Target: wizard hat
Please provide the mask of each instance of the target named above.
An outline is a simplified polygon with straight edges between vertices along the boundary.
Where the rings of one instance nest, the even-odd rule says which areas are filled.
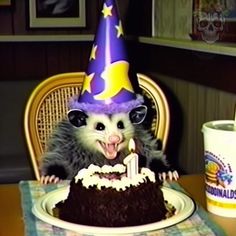
[[[70,109],[78,109],[90,112],[111,114],[121,112],[127,112],[144,102],[142,96],[135,94],[133,87],[129,78],[129,65],[127,57],[124,38],[122,25],[119,17],[115,0],[105,0],[103,6],[102,13],[99,24],[90,55],[88,66],[80,95],[70,101],[69,106]]]

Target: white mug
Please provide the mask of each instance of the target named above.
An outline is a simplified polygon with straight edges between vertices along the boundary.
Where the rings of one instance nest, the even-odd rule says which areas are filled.
[[[219,120],[217,121],[211,121],[204,124],[203,125],[202,129],[204,141],[204,150],[205,170],[206,204],[208,211],[221,216],[230,217],[236,217],[236,124],[234,120]]]

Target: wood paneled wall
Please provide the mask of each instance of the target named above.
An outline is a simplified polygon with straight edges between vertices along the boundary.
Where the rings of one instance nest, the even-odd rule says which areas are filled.
[[[192,50],[188,50],[175,48],[160,46],[144,44],[139,44],[136,47],[139,49],[133,50],[134,56],[136,58],[135,62],[141,70],[153,71],[157,71],[168,76],[173,77],[179,78],[207,86],[230,92],[236,93],[235,73],[236,63],[236,56],[226,56],[217,54],[200,52]]]
[[[203,123],[213,120],[234,120],[234,112],[236,101],[236,94],[223,91],[183,80],[179,78],[170,77],[165,75],[154,72],[148,74],[160,84],[166,93],[171,110],[171,124],[169,141],[167,149],[167,157],[175,162],[184,173],[204,173],[204,161],[203,157],[204,153],[203,142],[203,135],[201,131]]]
[[[9,43],[5,42],[0,44],[0,81],[7,80],[7,81],[12,80],[22,81],[27,80],[41,80],[51,75],[64,72],[83,71],[86,69],[92,43],[93,42],[27,42]]]
[[[204,171],[203,150],[203,135],[201,131],[203,123],[213,120],[225,119],[234,120],[234,112],[236,101],[236,83],[235,79],[236,57],[222,56],[213,54],[199,53],[192,51],[142,44],[136,45],[129,45],[137,48],[132,51],[133,58],[131,62],[135,62],[135,68],[141,72],[150,75],[155,81],[161,85],[167,95],[171,110],[171,125],[169,141],[167,149],[167,154],[168,158],[177,164],[184,173],[198,173]]]

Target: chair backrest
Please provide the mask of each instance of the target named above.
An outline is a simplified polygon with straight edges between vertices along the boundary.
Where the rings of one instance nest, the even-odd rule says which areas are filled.
[[[85,72],[76,72],[74,73],[64,73],[49,77],[40,83],[34,90],[28,100],[24,115],[24,129],[27,144],[36,179],[40,179],[39,167],[42,155],[45,151],[48,140],[58,122],[65,118],[67,113],[68,108],[67,107],[69,98],[75,95],[79,94],[85,76]],[[148,77],[142,74],[137,74],[139,85],[144,96],[151,106],[152,114],[150,124],[150,128],[156,138],[161,141],[163,152],[165,149],[169,131],[169,107],[164,93],[158,85]]]

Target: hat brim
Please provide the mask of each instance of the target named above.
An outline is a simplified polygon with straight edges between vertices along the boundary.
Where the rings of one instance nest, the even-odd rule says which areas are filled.
[[[125,102],[119,104],[115,103],[107,104],[93,104],[89,103],[79,102],[78,101],[79,96],[72,97],[70,100],[68,105],[69,109],[70,110],[79,109],[77,110],[82,110],[86,112],[96,113],[101,114],[108,114],[125,113],[129,112],[136,107],[142,104],[143,104],[144,101],[143,96],[138,94],[135,99]]]

